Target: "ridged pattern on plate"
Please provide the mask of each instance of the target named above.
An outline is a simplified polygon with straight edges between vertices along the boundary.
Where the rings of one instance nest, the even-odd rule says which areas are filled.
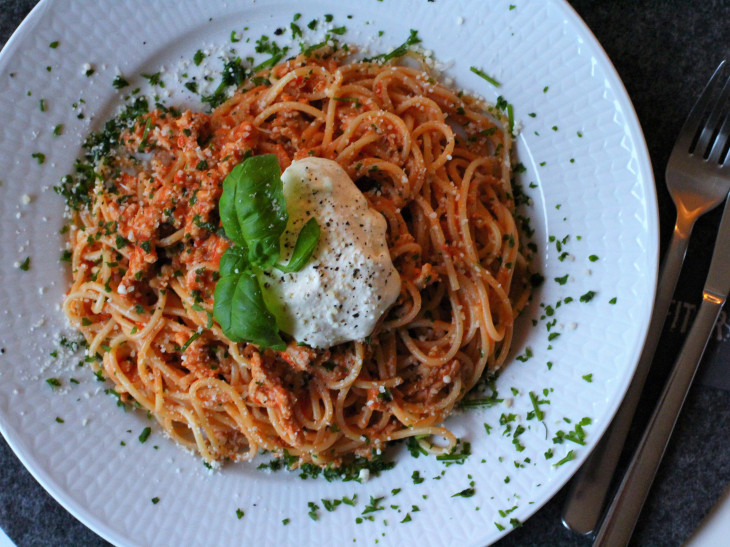
[[[404,545],[417,536],[421,545],[482,546],[510,530],[510,518],[525,520],[564,484],[606,426],[625,389],[641,345],[651,303],[657,259],[657,222],[653,184],[641,133],[627,97],[603,52],[566,5],[560,2],[462,0],[454,2],[389,1],[346,5],[336,2],[129,1],[99,4],[79,1],[42,3],[7,46],[0,59],[0,252],[0,348],[0,429],[26,465],[54,496],[93,529],[117,544],[162,545],[345,545]],[[501,94],[511,101],[523,126],[517,153],[528,170],[520,177],[535,202],[529,210],[545,281],[516,333],[515,356],[530,348],[534,356],[526,362],[513,361],[499,379],[500,394],[510,401],[497,407],[454,417],[449,426],[473,445],[467,465],[446,467],[431,458],[414,459],[398,448],[396,469],[364,484],[301,480],[293,474],[265,474],[252,465],[226,466],[222,472],[210,475],[198,460],[175,447],[156,430],[143,445],[137,437],[150,422],[140,413],[122,412],[86,368],[79,368],[66,350],[52,358],[65,324],[58,307],[68,278],[58,259],[62,247],[62,203],[50,188],[71,168],[84,136],[117,108],[119,95],[110,84],[118,70],[128,77],[164,66],[170,101],[191,101],[174,79],[199,47],[214,53],[229,44],[230,31],[252,28],[243,38],[272,33],[277,27],[288,28],[294,12],[302,12],[301,25],[328,12],[349,29],[345,38],[372,51],[394,48],[414,27],[456,83],[493,101]],[[524,452],[519,452],[499,425],[501,413],[528,414],[531,393],[547,389],[544,425],[522,419]],[[586,446],[552,443],[552,436],[591,416]],[[569,295],[576,300],[557,309],[553,342],[540,314]],[[371,497],[386,496],[373,522],[355,523]],[[342,505],[327,513],[320,499],[357,495],[357,508]],[[503,83],[495,89],[468,70],[478,66]],[[476,495],[468,498],[451,497],[473,481]],[[562,241],[571,256],[562,261],[552,236]],[[577,459],[557,467],[552,465],[574,448]],[[319,504],[319,521],[309,519],[309,501]],[[13,265],[31,256],[31,270],[23,272]],[[251,53],[253,43],[234,44],[243,55]],[[45,379],[60,378],[63,386],[53,391]],[[591,303],[577,301],[588,290],[596,293]],[[426,481],[416,485],[410,477],[416,469]],[[65,124],[62,137],[50,135],[58,123]],[[96,70],[89,79],[82,73],[87,62]],[[552,279],[570,274],[564,286]],[[42,166],[31,155],[46,154]],[[44,99],[48,111],[40,112],[39,99]],[[494,428],[487,436],[483,424]]]

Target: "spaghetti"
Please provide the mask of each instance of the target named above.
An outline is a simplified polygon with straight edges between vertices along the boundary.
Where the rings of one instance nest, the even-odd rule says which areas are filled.
[[[456,446],[456,437],[440,424],[481,377],[503,365],[510,347],[515,317],[529,297],[528,267],[520,249],[510,177],[511,128],[503,111],[437,83],[425,68],[349,61],[337,53],[320,51],[289,60],[246,81],[232,97],[208,114],[159,108],[141,117],[120,139],[123,161],[96,167],[99,177],[88,205],[75,212],[71,232],[73,282],[64,302],[64,312],[88,340],[89,352],[123,401],[133,401],[151,413],[175,442],[199,452],[206,461],[250,460],[262,449],[319,465],[337,466],[353,456],[370,457],[388,442],[414,436],[428,452],[445,452]],[[289,341],[284,352],[228,341],[211,315],[219,260],[229,243],[221,231],[217,207],[223,179],[246,156],[275,153],[283,170],[294,160],[312,155],[337,161],[388,223],[387,245],[402,282],[400,295],[368,338],[318,350]],[[149,161],[136,159],[138,152],[150,152]],[[430,437],[441,436],[446,442],[431,444]]]

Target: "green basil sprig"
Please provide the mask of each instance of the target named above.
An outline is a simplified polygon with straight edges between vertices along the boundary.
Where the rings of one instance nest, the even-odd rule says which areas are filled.
[[[287,273],[298,272],[306,265],[320,240],[320,227],[312,217],[300,231],[288,265],[279,264],[280,252],[280,239],[286,228],[288,217],[278,161],[275,155],[270,154],[251,157],[235,166],[223,182],[223,192],[219,202],[219,211],[224,231],[233,244],[221,257],[219,269],[220,277],[214,292],[214,316],[229,339],[236,342],[249,342],[279,350],[285,349],[286,345],[281,337],[275,317],[266,304],[259,281],[259,274],[263,271],[275,267]]]

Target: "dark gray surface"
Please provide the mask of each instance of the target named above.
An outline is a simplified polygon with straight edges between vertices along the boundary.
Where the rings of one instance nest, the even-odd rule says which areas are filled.
[[[681,0],[619,1],[593,0],[570,0],[573,6],[598,38],[614,64],[630,95],[645,133],[656,176],[662,226],[662,250],[666,246],[673,222],[674,210],[664,186],[663,172],[675,138],[697,95],[719,61],[730,54],[730,2]],[[724,390],[698,385],[692,389],[632,542],[637,545],[678,545],[690,535],[730,482],[730,393]],[[105,543],[56,503],[29,474],[0,437],[0,525],[17,545],[100,545]],[[565,494],[564,489],[539,512],[498,544],[502,547],[517,545],[590,545],[590,540],[578,537],[565,530],[560,523],[560,510]],[[688,256],[694,270],[681,276],[675,309],[698,303],[719,216],[718,210],[697,224]],[[639,424],[647,419],[667,368],[680,347],[683,332],[679,324],[667,328],[643,402]],[[0,0],[0,45],[4,43],[34,5],[34,0]],[[711,343],[703,368],[714,368],[714,375],[704,375],[705,384],[713,385],[712,377],[722,377],[722,366],[730,363],[730,344],[723,338],[728,326],[720,326],[717,339]],[[635,444],[640,429],[637,424],[630,440]]]

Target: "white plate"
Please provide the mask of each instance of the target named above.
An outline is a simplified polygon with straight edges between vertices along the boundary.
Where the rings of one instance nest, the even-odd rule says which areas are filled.
[[[485,545],[511,530],[510,519],[525,520],[556,493],[578,467],[609,422],[631,378],[649,318],[657,268],[658,226],[654,186],[645,142],[625,90],[601,47],[565,1],[456,1],[316,2],[134,1],[95,3],[78,0],[66,2],[42,1],[8,43],[0,56],[0,189],[0,322],[0,429],[18,456],[47,490],[85,524],[113,543],[146,545],[213,544],[299,545],[308,544],[404,545],[417,536],[421,545]],[[513,354],[524,355],[529,347],[534,357],[524,362],[513,359],[498,382],[503,405],[464,414],[448,422],[456,434],[473,443],[467,464],[447,467],[432,458],[412,459],[405,449],[395,449],[396,468],[364,484],[301,480],[291,473],[266,474],[249,465],[230,465],[210,475],[199,460],[177,449],[155,429],[146,444],[136,438],[149,422],[142,413],[121,412],[88,370],[62,350],[58,359],[50,356],[66,328],[59,307],[68,277],[59,261],[63,204],[50,188],[71,169],[84,135],[112,113],[120,98],[110,83],[118,70],[129,78],[164,67],[168,103],[191,102],[176,77],[191,67],[195,50],[234,47],[244,56],[252,52],[255,38],[288,27],[295,12],[301,12],[300,26],[329,13],[349,31],[342,39],[384,52],[401,43],[413,27],[456,83],[495,101],[499,92],[512,102],[523,127],[517,150],[528,171],[521,177],[535,203],[529,211],[545,280],[521,323]],[[567,433],[585,416],[593,421],[585,427],[586,445],[552,442],[559,429]],[[514,413],[526,431],[519,437],[526,450],[518,453],[499,416]],[[555,310],[557,339],[549,340],[541,303],[553,306],[568,295],[576,300]],[[530,391],[547,400],[544,423],[525,419],[531,408]],[[357,495],[357,504],[326,512],[320,499]],[[385,498],[373,521],[355,522],[372,496]],[[470,72],[470,66],[480,67],[503,83],[499,90]],[[562,261],[552,237],[563,240],[570,256]],[[319,521],[309,519],[309,501],[319,504]],[[474,497],[451,497],[469,486],[474,481]],[[242,41],[233,44],[229,35],[246,27]],[[25,273],[15,266],[30,255],[30,270]],[[54,391],[45,381],[60,377],[63,387]],[[577,301],[586,291],[596,291],[591,303]],[[62,122],[65,134],[54,138],[51,130]],[[426,481],[416,485],[410,478],[416,469]],[[576,459],[556,467],[572,449]],[[95,74],[85,77],[85,63],[91,64]],[[42,165],[31,155],[46,154]],[[553,280],[569,275],[564,286]]]

